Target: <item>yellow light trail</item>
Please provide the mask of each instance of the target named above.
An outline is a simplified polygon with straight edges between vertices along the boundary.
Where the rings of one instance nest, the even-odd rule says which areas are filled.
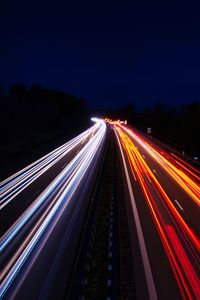
[[[182,295],[184,299],[200,299],[200,284],[198,276],[194,267],[188,258],[184,246],[196,262],[198,267],[199,263],[200,243],[198,238],[192,230],[186,223],[172,202],[155,176],[134,144],[125,131],[118,124],[114,124],[114,127],[128,159],[131,171],[133,172],[134,178],[136,177],[144,195],[163,245]],[[155,200],[152,195],[151,191],[146,183],[145,177],[150,182],[152,187],[157,191],[158,197],[166,209],[167,215],[172,225],[169,225],[164,219]],[[183,172],[176,170],[176,172],[181,174],[179,175],[183,181],[184,176]],[[173,172],[175,171],[170,161],[165,168],[170,166]],[[188,180],[190,188],[194,188],[192,180]],[[155,156],[152,147],[149,145],[149,152]],[[159,154],[156,158],[161,159]],[[191,194],[194,195],[194,191],[192,190]],[[166,160],[164,157],[164,161],[166,164]],[[178,183],[181,182],[177,180]],[[184,248],[182,245],[183,242]]]

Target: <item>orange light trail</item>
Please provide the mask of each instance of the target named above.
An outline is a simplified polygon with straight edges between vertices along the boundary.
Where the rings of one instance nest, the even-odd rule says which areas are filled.
[[[117,134],[125,152],[129,163],[131,172],[134,174],[134,179],[136,178],[141,188],[155,224],[173,272],[181,293],[184,299],[200,299],[200,282],[196,270],[200,264],[200,260],[199,256],[200,250],[200,243],[198,238],[192,230],[186,223],[172,202],[136,147],[125,131],[123,127],[114,124],[115,131]],[[176,182],[183,185],[185,181],[184,190],[194,199],[195,191],[198,195],[199,190],[199,186],[185,174],[162,156],[162,158],[164,169],[170,168],[170,175],[175,174],[177,175]],[[157,197],[165,209],[164,217],[161,213],[156,201],[152,195],[152,193],[148,183],[157,192]],[[148,149],[154,158],[161,161],[161,156],[152,146],[148,145]],[[187,253],[191,253],[192,261],[189,260]],[[131,130],[125,130],[129,132]],[[143,142],[145,146],[147,144]]]
[[[162,155],[153,147],[136,134],[131,131],[131,130],[124,127],[120,126],[122,128],[140,144],[156,161],[167,172],[179,185],[195,202],[199,207],[200,205],[200,177],[196,175],[195,176],[198,182],[195,182],[187,173],[180,169],[180,168],[180,164],[178,168],[175,164],[175,160],[171,157],[171,162]],[[187,169],[187,172],[191,174],[191,171]],[[186,167],[181,166],[184,170],[186,170]]]
[[[176,158],[176,159],[180,161],[180,162],[179,164],[183,167],[185,168],[186,171],[189,171],[190,168],[192,170],[194,171],[192,173],[190,170],[190,175],[191,174],[197,178],[199,182],[200,178],[200,177],[195,175],[195,173],[199,174],[200,176],[200,171],[196,169],[192,166],[173,153],[170,153],[170,155],[171,155]],[[185,165],[189,168],[188,170],[187,168],[183,166]]]

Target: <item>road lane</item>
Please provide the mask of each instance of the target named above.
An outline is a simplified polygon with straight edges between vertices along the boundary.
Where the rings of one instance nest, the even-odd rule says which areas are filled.
[[[166,158],[159,155],[155,156],[155,151],[152,151],[152,146],[147,145],[140,137],[125,127],[115,124],[115,129],[127,159],[127,164],[132,181],[132,185],[141,222],[154,279],[159,299],[175,299],[182,297],[188,299],[198,299],[199,295],[199,240],[197,234],[199,234],[198,219],[199,212],[198,201],[198,182],[195,181],[186,174],[181,173],[179,178],[177,175],[172,177],[169,186],[169,178],[172,172],[167,172],[166,166],[171,167],[172,161],[166,161]],[[195,221],[189,222],[184,212],[180,208],[182,201],[186,201],[190,208],[190,214],[194,211]],[[165,267],[158,268],[162,261],[161,256],[165,261]],[[153,236],[150,227],[157,228]],[[180,181],[183,184],[188,183],[186,187],[179,186]],[[158,244],[157,237],[159,236],[162,248]],[[147,216],[146,211],[147,207],[151,216]],[[173,164],[173,175],[177,170]],[[164,249],[165,257],[162,254]],[[151,237],[151,242],[148,241]],[[169,265],[171,270],[169,272]]]
[[[106,127],[103,121],[97,119],[96,129],[91,132],[86,144],[82,139],[80,149],[76,153],[69,163],[62,169],[63,161],[59,170],[59,174],[53,180],[22,214],[18,220],[6,231],[1,239],[1,248],[6,255],[1,255],[4,259],[1,272],[2,276],[1,289],[1,296],[9,300],[11,296],[17,299],[27,299],[31,291],[26,289],[24,290],[25,283],[30,283],[30,278],[39,274],[40,267],[36,262],[41,261],[41,257],[44,257],[44,249],[50,249],[49,253],[41,264],[45,265],[42,283],[47,278],[50,267],[53,266],[51,273],[56,275],[57,270],[60,266],[64,253],[68,247],[69,255],[67,255],[69,266],[72,262],[76,244],[78,240],[88,201],[89,193],[94,174],[96,170],[105,139]],[[41,290],[41,280],[36,280],[37,283],[32,291],[32,299],[37,299]],[[66,283],[66,276],[59,280]],[[47,293],[51,286],[46,286],[45,293]],[[71,241],[73,234],[75,234],[75,238]],[[69,248],[69,240],[72,242]],[[60,243],[64,246],[60,249]],[[69,271],[70,270],[66,270],[66,275]],[[53,263],[55,257],[56,263]],[[32,270],[37,270],[36,273]]]
[[[64,157],[66,158],[67,154],[71,152],[77,153],[83,146],[83,144],[86,144],[88,140],[92,137],[93,133],[98,129],[97,125],[93,126],[73,139],[61,146],[46,155],[33,163],[14,174],[8,178],[2,181],[0,185],[0,192],[1,198],[0,202],[1,208],[5,207],[14,197],[15,199],[17,195],[43,174],[46,173],[53,166]]]
[[[172,202],[177,206],[177,200],[183,209],[182,212],[183,217],[187,219],[189,223],[190,227],[192,227],[196,235],[200,237],[199,227],[200,209],[199,211],[200,201],[200,175],[199,177],[200,172],[187,164],[187,167],[191,167],[194,173],[191,174],[191,170],[183,165],[184,164],[178,165],[176,160],[174,160],[172,156],[160,149],[155,145],[155,149],[153,149],[153,143],[149,144],[146,140],[134,133],[126,130],[127,133],[134,142],[140,153],[146,157],[144,159],[152,172],[154,169],[154,175],[158,180],[161,185],[164,189]],[[186,163],[183,160],[182,163]]]
[[[153,300],[154,298],[154,300],[158,299],[153,278],[152,271],[150,266],[149,259],[147,252],[143,234],[137,208],[136,206],[135,199],[128,170],[126,163],[125,158],[119,139],[117,135],[116,135],[118,142],[121,154],[125,172],[125,174],[127,182],[129,194],[133,210],[133,213],[135,221],[137,233],[139,241],[140,248],[145,274],[148,290],[150,299]]]
[[[0,185],[1,194],[1,198],[0,205],[2,213],[2,225],[0,231],[2,236],[21,215],[32,203],[37,197],[57,176],[62,170],[65,164],[65,168],[75,156],[87,143],[91,139],[92,135],[97,129],[97,125],[95,125],[90,128],[72,140],[33,163],[2,182]],[[56,154],[56,160],[55,157],[55,152]]]

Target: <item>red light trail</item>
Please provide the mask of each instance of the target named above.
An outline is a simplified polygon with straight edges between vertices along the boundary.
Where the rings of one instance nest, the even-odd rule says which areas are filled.
[[[139,185],[141,189],[155,225],[174,275],[179,288],[182,295],[183,299],[200,299],[200,282],[198,277],[200,269],[200,260],[199,256],[200,250],[200,243],[198,237],[180,213],[159,181],[159,177],[154,173],[136,145],[140,145],[146,152],[152,160],[156,161],[159,165],[191,199],[199,210],[200,198],[199,172],[179,158],[175,156],[171,156],[163,151],[159,151],[157,147],[155,147],[133,131],[115,122],[114,127],[118,140],[122,147],[128,162],[129,169],[132,177]]]

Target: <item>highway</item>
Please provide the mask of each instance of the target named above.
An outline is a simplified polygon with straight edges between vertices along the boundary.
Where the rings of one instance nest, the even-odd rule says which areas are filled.
[[[74,261],[82,250],[81,244],[82,232],[91,207],[94,215],[89,217],[96,219],[94,200],[96,196],[94,190],[107,195],[107,199],[99,195],[99,210],[102,214],[103,202],[116,201],[117,197],[126,203],[127,219],[126,228],[121,231],[122,237],[126,233],[131,242],[129,258],[134,270],[134,275],[131,279],[135,288],[134,293],[137,299],[163,300],[174,299],[200,299],[200,225],[200,171],[196,169],[157,141],[129,127],[118,122],[111,122],[107,125],[103,120],[94,118],[94,125],[71,140],[47,154],[11,176],[0,183],[1,233],[0,247],[1,255],[0,267],[1,273],[0,299],[26,300],[65,299],[73,276],[81,279],[80,274],[73,273]],[[110,183],[115,171],[117,176],[121,191],[114,196],[113,191],[114,185]],[[123,270],[125,265],[115,259],[115,273],[120,272],[119,267]],[[118,229],[116,231],[116,239],[112,241],[113,253],[118,252],[113,245],[118,245],[117,240]],[[117,295],[120,286],[113,287],[113,295]],[[91,245],[86,238],[82,244]],[[89,237],[91,224],[87,223]],[[120,229],[120,224],[116,222],[115,227]],[[106,160],[102,159],[108,152]],[[80,265],[84,268],[84,260]],[[117,277],[122,280],[121,273]],[[110,210],[106,213],[110,216]]]
[[[0,243],[1,257],[1,276],[0,299],[63,299],[67,283],[81,232],[82,226],[87,210],[88,204],[104,149],[106,133],[106,126],[103,120],[93,119],[94,125],[70,141],[1,182],[0,187],[1,198],[0,202],[1,208],[1,239]]]
[[[111,122],[111,126],[113,127],[118,145],[124,172],[125,182],[129,195],[132,211],[131,216],[134,220],[134,228],[131,230],[136,230],[149,298],[153,300],[158,299],[200,299],[200,244],[199,240],[200,234],[200,172],[191,166],[173,153],[167,152],[154,142],[140,133],[117,122]],[[142,288],[138,286],[138,290]]]

